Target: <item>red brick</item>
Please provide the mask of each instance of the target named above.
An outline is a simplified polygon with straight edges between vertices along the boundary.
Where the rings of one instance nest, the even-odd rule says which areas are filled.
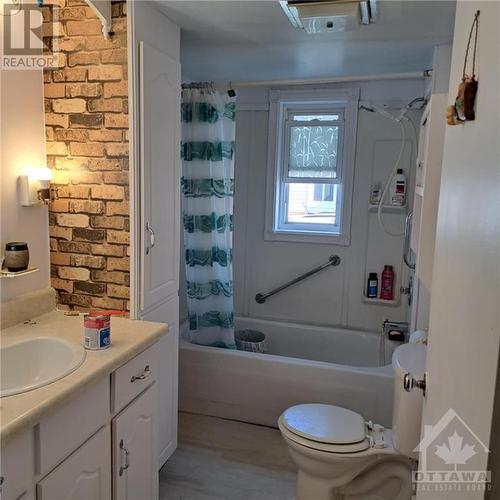
[[[125,79],[125,81],[109,83],[104,83],[104,98],[113,97],[128,97],[128,83]]]
[[[91,197],[94,199],[117,200],[123,200],[125,195],[124,192],[124,188],[120,186],[102,185],[104,186],[95,186],[91,188]]]
[[[109,271],[120,270],[125,271],[129,271],[130,269],[130,259],[127,257],[118,258],[112,257],[108,257],[107,262],[107,270]]]
[[[100,66],[89,67],[88,72],[88,81],[113,81],[115,80],[120,81],[123,77],[123,69],[121,65],[98,65]]]
[[[122,257],[124,254],[124,247],[119,245],[99,244],[92,244],[92,253],[95,255]]]
[[[57,217],[57,224],[64,227],[75,227],[84,228],[88,226],[89,222],[89,218],[87,215],[79,214],[58,214]]]
[[[108,202],[106,205],[106,215],[129,215],[129,203],[127,202]]]

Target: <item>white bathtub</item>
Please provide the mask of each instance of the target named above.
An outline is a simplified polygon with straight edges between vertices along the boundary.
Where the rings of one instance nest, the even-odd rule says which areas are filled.
[[[239,317],[235,319],[237,329],[255,329],[266,333],[268,353],[260,354],[193,345],[181,339],[180,346],[179,373],[179,402],[180,410],[276,427],[278,417],[287,407],[297,404],[310,402],[335,404],[358,412],[366,419],[387,426],[391,425],[393,395],[393,378],[392,367],[388,364],[380,366],[384,359],[389,363],[395,345],[390,341],[381,346],[380,333],[331,328]]]

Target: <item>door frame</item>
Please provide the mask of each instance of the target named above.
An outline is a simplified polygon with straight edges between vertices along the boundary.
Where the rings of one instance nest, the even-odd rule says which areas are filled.
[[[140,85],[139,64],[139,47],[135,35],[135,20],[134,16],[135,2],[127,2],[127,33],[129,42],[128,59],[128,83],[129,127],[129,206],[130,230],[130,319],[138,319],[140,304],[140,261],[141,235],[140,224],[141,218],[140,189],[141,185],[140,178],[140,133],[138,126]]]

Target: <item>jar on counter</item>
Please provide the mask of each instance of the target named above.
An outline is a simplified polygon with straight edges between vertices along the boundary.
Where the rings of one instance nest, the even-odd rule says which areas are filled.
[[[28,269],[29,261],[29,255],[28,244],[25,242],[10,242],[5,245],[4,263],[5,267],[11,272],[15,272],[24,271]]]

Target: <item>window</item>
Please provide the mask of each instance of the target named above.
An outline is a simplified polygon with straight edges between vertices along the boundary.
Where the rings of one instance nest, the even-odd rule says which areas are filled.
[[[344,89],[337,91],[325,91],[271,92],[269,169],[268,186],[268,208],[272,208],[266,227],[266,238],[273,240],[322,241],[332,243],[349,244],[350,212],[357,110],[359,89]]]

